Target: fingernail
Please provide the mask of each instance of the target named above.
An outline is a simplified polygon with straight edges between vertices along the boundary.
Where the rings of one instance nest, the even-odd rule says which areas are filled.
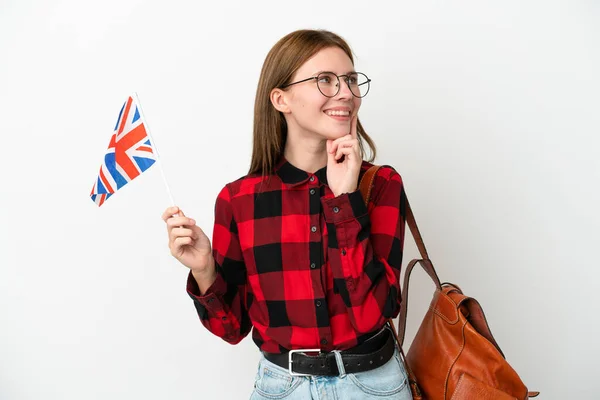
[[[195,225],[196,223],[197,222],[193,219],[190,220],[191,224]]]

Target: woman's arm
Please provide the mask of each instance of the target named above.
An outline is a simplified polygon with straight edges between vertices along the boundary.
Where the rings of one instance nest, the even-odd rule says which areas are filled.
[[[232,344],[237,344],[248,334],[252,326],[248,314],[245,302],[246,294],[246,270],[239,241],[236,223],[234,219],[229,189],[226,185],[217,196],[215,207],[215,220],[212,241],[212,260],[215,268],[209,268],[206,274],[195,275],[190,272],[187,284],[187,292],[193,300],[202,324],[211,332]]]
[[[405,230],[405,207],[406,203],[401,176],[391,167],[387,166],[379,169],[375,179],[373,191],[372,209],[369,213],[359,190],[331,198],[323,198],[324,213],[330,238],[329,242],[328,255],[334,278],[334,286],[341,296],[347,308],[351,323],[359,334],[370,332],[383,324],[385,320],[398,314],[401,299],[399,283]]]

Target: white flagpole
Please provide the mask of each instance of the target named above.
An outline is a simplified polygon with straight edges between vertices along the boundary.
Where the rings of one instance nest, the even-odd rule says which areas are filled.
[[[154,139],[151,134],[150,129],[142,109],[142,107],[136,92],[134,91],[133,96],[139,108],[141,116],[145,126],[147,133],[151,140],[151,145],[153,148],[156,155],[156,159],[168,193],[170,199],[173,206],[175,205],[172,195],[171,191],[167,182],[160,160],[159,154],[156,141]]]

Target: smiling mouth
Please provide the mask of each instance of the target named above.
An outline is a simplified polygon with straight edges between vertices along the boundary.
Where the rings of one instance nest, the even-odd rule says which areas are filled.
[[[350,116],[350,111],[332,110],[328,110],[324,112],[326,113],[324,114],[331,116],[340,116],[345,117]]]

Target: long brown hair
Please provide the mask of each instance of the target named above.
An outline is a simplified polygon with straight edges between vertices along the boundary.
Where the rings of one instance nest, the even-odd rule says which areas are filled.
[[[255,99],[253,137],[253,149],[250,168],[248,174],[262,172],[263,176],[272,174],[276,165],[284,150],[287,137],[287,125],[283,114],[274,108],[270,100],[270,93],[274,88],[283,86],[288,83],[296,71],[308,60],[323,48],[338,47],[343,50],[354,64],[352,52],[346,41],[334,33],[324,30],[298,30],[288,34],[279,40],[268,53],[262,68]],[[376,156],[376,148],[374,142],[366,133],[359,120],[357,120],[357,133],[362,154],[364,154],[363,139],[371,149],[371,155],[368,161],[372,163]]]

